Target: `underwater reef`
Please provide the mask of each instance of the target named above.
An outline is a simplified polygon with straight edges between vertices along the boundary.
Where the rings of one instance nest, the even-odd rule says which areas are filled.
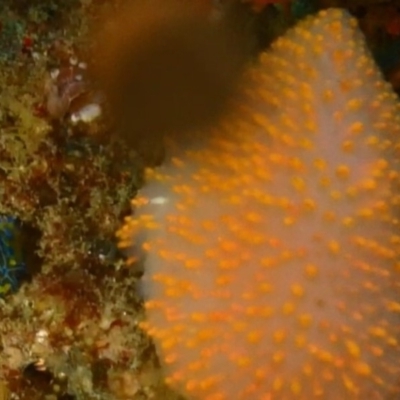
[[[396,92],[400,87],[400,16],[397,1],[281,0],[195,0],[188,14],[169,13],[155,0],[73,0],[65,3],[52,0],[4,0],[0,12],[0,400],[157,400],[261,398],[271,400],[311,398],[396,399],[399,394],[398,340],[399,290],[398,269],[397,184],[399,110]],[[147,7],[145,23],[123,13],[141,2]],[[329,139],[329,124],[341,133],[341,143]],[[166,45],[176,57],[160,57],[160,50]],[[301,263],[302,269],[294,274],[286,270]],[[320,154],[321,160],[312,162],[310,150]],[[200,67],[207,60],[207,76]],[[220,50],[230,40],[229,52]],[[326,56],[324,42],[333,51]],[[226,61],[235,54],[235,66]],[[260,361],[267,359],[274,371]],[[331,236],[317,235],[328,229]],[[341,37],[333,44],[331,35]],[[345,136],[354,135],[352,144]]]

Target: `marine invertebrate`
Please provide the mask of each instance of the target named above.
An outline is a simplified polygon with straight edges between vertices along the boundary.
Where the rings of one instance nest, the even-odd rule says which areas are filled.
[[[81,96],[88,91],[88,86],[82,77],[82,71],[77,72],[76,70],[79,66],[70,65],[63,68],[54,70],[48,79],[46,80],[44,90],[45,90],[46,108],[51,118],[62,118],[68,111],[73,100],[74,100]]]
[[[86,122],[90,122],[101,115],[102,94],[94,91],[90,89],[90,85],[85,75],[87,75],[86,70],[87,67],[85,62],[79,62],[77,58],[70,57],[68,64],[52,71],[46,81],[44,86],[45,98],[45,108],[50,118],[55,119],[62,119],[68,112],[73,123],[81,121]]]
[[[145,253],[145,270],[142,287],[146,299],[147,321],[142,325],[154,339],[166,373],[166,381],[192,399],[211,400],[236,399],[382,399],[399,391],[400,358],[399,243],[397,209],[399,202],[399,102],[370,56],[355,20],[339,9],[329,9],[305,20],[273,44],[272,50],[261,55],[259,64],[249,71],[242,103],[232,108],[232,114],[208,135],[193,136],[185,148],[171,145],[169,161],[157,171],[152,171],[147,185],[133,202],[135,213],[118,233],[121,247],[141,246]]]
[[[19,281],[26,273],[26,266],[22,259],[21,251],[19,248],[17,237],[18,231],[17,222],[15,218],[7,216],[1,216],[0,219],[0,297],[12,291],[16,291],[19,285]]]

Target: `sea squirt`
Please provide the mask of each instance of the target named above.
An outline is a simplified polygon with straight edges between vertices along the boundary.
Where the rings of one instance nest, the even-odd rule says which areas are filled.
[[[383,399],[399,395],[400,361],[400,234],[398,221],[400,120],[398,99],[374,63],[355,20],[341,9],[328,9],[304,20],[275,42],[271,49],[262,54],[257,65],[248,71],[241,104],[233,106],[232,113],[207,135],[193,136],[192,142],[170,146],[170,159],[160,168],[151,172],[147,183],[133,203],[135,211],[118,233],[121,247],[141,246],[145,253],[145,270],[142,285],[146,298],[147,319],[142,326],[153,338],[169,384],[191,399],[208,400],[236,400]]]

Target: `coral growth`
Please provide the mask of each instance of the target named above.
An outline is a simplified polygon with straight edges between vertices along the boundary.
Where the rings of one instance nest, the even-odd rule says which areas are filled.
[[[355,20],[342,10],[330,9],[304,21],[274,43],[271,50],[261,55],[259,63],[250,71],[243,102],[234,107],[230,116],[214,129],[211,136],[200,134],[184,145],[171,145],[170,158],[160,169],[153,171],[140,196],[134,200],[135,214],[119,232],[122,247],[142,244],[146,268],[141,288],[146,298],[147,321],[142,326],[154,339],[166,373],[166,381],[192,399],[224,400],[237,399],[376,399],[399,394],[400,320],[399,234],[396,208],[399,203],[399,101],[372,60]]]
[[[62,69],[75,52],[80,56],[86,48],[83,37],[87,30],[86,12],[97,10],[85,6],[85,14],[78,6],[66,14],[62,12],[63,6],[30,4],[28,14],[21,1],[12,1],[7,9],[7,25],[0,35],[1,60],[0,137],[0,317],[0,398],[39,400],[48,399],[145,399],[156,395],[157,391],[168,392],[157,380],[157,373],[153,373],[155,358],[148,340],[137,327],[141,317],[141,305],[135,292],[136,275],[122,267],[123,261],[115,246],[115,231],[129,208],[129,202],[141,180],[141,162],[134,150],[110,133],[110,125],[104,117],[89,124],[67,118],[73,110],[65,107],[53,122],[46,111],[45,83],[54,69]],[[44,10],[50,12],[52,7],[60,25],[45,22]],[[62,89],[64,84],[59,77],[52,84]],[[21,261],[25,262],[27,268],[21,271]],[[25,280],[21,280],[20,272],[24,272]]]

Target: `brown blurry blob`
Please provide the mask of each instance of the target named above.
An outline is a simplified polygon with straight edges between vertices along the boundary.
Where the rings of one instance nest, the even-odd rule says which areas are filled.
[[[174,135],[183,142],[193,130],[214,124],[225,110],[229,99],[234,95],[245,60],[244,51],[244,40],[234,33],[227,23],[211,21],[203,8],[196,6],[193,2],[181,0],[139,0],[117,12],[115,16],[106,20],[109,26],[103,29],[98,37],[97,60],[97,73],[110,102],[112,111],[127,142],[145,154],[159,151],[164,135]]]

